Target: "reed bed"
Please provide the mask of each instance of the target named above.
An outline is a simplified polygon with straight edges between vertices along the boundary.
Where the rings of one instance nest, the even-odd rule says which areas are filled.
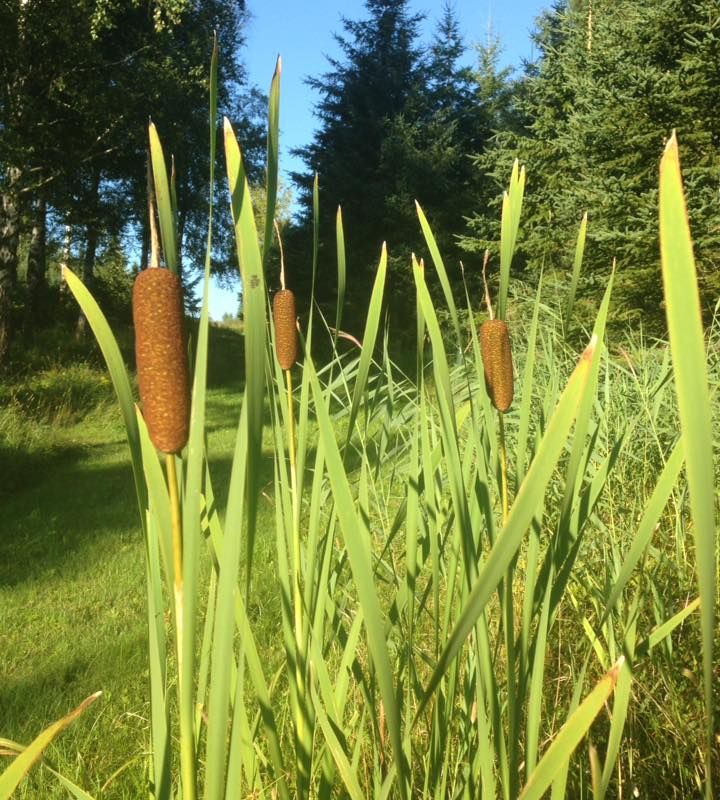
[[[613,277],[578,352],[556,352],[572,318],[587,219],[581,225],[570,293],[558,310],[546,304],[540,283],[527,320],[515,312],[510,268],[521,219],[526,173],[516,163],[502,207],[499,279],[493,324],[478,331],[483,299],[468,296],[458,305],[428,221],[418,205],[418,218],[431,260],[410,263],[416,291],[417,375],[410,381],[390,360],[381,310],[389,260],[383,246],[359,350],[343,354],[337,350],[345,283],[343,217],[337,217],[339,299],[335,329],[329,330],[311,303],[298,351],[288,296],[281,294],[274,321],[265,276],[273,232],[278,163],[280,62],[270,90],[266,221],[258,232],[239,145],[227,120],[223,136],[244,301],[245,374],[226,509],[220,514],[205,446],[209,273],[213,223],[209,227],[204,300],[195,347],[187,446],[168,450],[165,474],[111,331],[93,298],[71,272],[66,277],[103,350],[124,416],[145,542],[150,679],[149,792],[158,800],[205,798],[537,798],[630,796],[637,778],[623,738],[633,719],[633,697],[661,651],[674,670],[672,634],[700,643],[697,740],[689,744],[698,777],[690,790],[713,798],[713,689],[716,582],[714,466],[711,394],[676,141],[671,137],[660,168],[660,227],[670,344],[653,368],[638,370],[631,352],[612,357],[606,342]],[[274,541],[280,603],[275,642],[260,641],[252,611],[258,541]],[[150,135],[164,257],[170,270],[176,260],[174,192],[156,132]],[[698,574],[685,603],[663,602],[671,530],[684,576]],[[272,440],[274,530],[258,530],[264,435]],[[73,720],[68,717],[19,754],[0,780],[11,792],[51,739]],[[624,418],[617,386],[635,385],[643,411]],[[622,476],[641,465],[645,482],[638,497],[621,493]],[[428,285],[431,268],[442,295],[451,333],[443,329]],[[328,364],[315,364],[313,340],[328,335],[334,352]],[[518,389],[513,393],[508,332],[510,328]],[[180,390],[164,389],[163,403],[181,403]],[[213,80],[210,120],[215,133],[216,101]]]

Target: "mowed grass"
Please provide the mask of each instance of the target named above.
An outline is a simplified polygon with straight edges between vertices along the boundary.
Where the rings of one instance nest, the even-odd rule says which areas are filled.
[[[0,411],[0,505],[2,512],[0,547],[0,735],[26,745],[44,728],[98,689],[104,696],[47,751],[48,760],[92,794],[109,798],[144,797],[148,720],[148,684],[145,555],[124,428],[105,369],[91,351],[80,363],[47,365],[39,373],[4,381]],[[242,336],[226,328],[212,328],[207,431],[214,483],[223,508],[238,417],[242,367]],[[262,552],[273,544],[259,537],[256,570],[260,570],[253,608],[256,624],[277,619],[274,562]],[[36,768],[17,796],[35,798],[68,797],[46,770]],[[265,502],[260,530],[273,531],[271,505]],[[268,450],[267,483],[272,485],[272,463]]]

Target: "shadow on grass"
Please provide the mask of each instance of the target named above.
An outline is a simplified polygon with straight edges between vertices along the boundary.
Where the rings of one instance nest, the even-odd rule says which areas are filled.
[[[14,491],[6,492],[3,501],[4,530],[0,542],[0,586],[12,586],[50,570],[57,570],[68,557],[105,535],[140,527],[130,463],[98,464],[88,457],[88,447],[73,447],[35,456],[19,455],[19,471],[11,471],[19,479]],[[8,453],[4,452],[1,459],[7,464]]]

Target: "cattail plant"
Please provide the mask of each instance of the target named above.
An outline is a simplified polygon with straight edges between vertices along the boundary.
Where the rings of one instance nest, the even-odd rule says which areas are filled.
[[[291,290],[283,288],[276,292],[273,299],[273,316],[276,339],[276,353],[278,362],[283,370],[290,370],[297,360],[298,347],[297,343],[298,339],[296,325],[296,307],[294,294]]]
[[[501,413],[506,413],[512,405],[513,397],[513,369],[511,345],[508,326],[505,321],[497,319],[489,319],[484,322],[480,329],[480,342],[487,392],[495,408]]]
[[[133,316],[136,338],[135,348],[139,387],[144,415],[152,441],[160,452],[176,454],[184,448],[188,438],[190,409],[188,369],[185,341],[181,282],[177,275],[164,268],[147,268],[137,276],[133,289]]]
[[[183,792],[187,800],[194,800],[196,793],[196,775],[194,741],[191,718],[185,698],[192,680],[191,670],[187,656],[185,619],[184,536],[176,458],[187,444],[189,435],[190,407],[189,376],[185,338],[182,284],[177,272],[177,245],[174,235],[175,208],[170,201],[156,207],[158,197],[174,197],[174,168],[168,181],[157,132],[151,123],[149,131],[151,157],[148,166],[148,205],[151,241],[150,266],[137,276],[133,289],[133,313],[138,381],[144,416],[150,439],[157,449],[164,453],[172,534],[173,588],[180,716],[181,767]],[[163,248],[167,269],[160,268],[160,237],[157,230],[156,213],[160,218]]]
[[[302,589],[303,585],[302,570],[299,496],[295,412],[293,400],[293,390],[292,369],[298,357],[298,335],[296,323],[296,306],[294,292],[286,287],[286,279],[284,255],[280,230],[276,220],[273,220],[280,253],[281,268],[280,272],[281,288],[274,294],[272,307],[275,336],[275,351],[278,363],[285,375],[285,389],[287,404],[287,448],[289,460],[290,488],[292,507],[291,527],[292,531],[293,575],[292,585],[295,644],[295,661],[294,674],[297,703],[295,717],[296,762],[297,768],[296,790],[298,798],[306,797],[309,791],[312,738],[307,711],[306,670],[306,645],[304,633],[303,604]]]

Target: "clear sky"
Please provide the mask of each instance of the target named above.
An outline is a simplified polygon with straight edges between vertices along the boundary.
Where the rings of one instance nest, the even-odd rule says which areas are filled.
[[[278,53],[282,56],[283,66],[281,89],[281,170],[287,172],[301,168],[302,164],[290,156],[290,150],[311,142],[316,121],[312,112],[318,96],[303,82],[307,76],[320,76],[328,67],[326,56],[338,57],[342,54],[332,34],[342,32],[341,16],[356,20],[366,16],[364,0],[247,0],[251,18],[246,31],[247,45],[243,53],[251,82],[268,91]],[[472,58],[472,44],[486,41],[489,31],[500,38],[503,49],[502,62],[517,67],[534,56],[530,36],[536,17],[551,4],[550,0],[451,0]],[[426,15],[422,30],[424,41],[430,39],[443,10],[445,0],[410,0],[411,10]],[[226,312],[234,314],[238,307],[237,290],[225,290],[213,285],[210,301],[210,315],[217,320]]]

